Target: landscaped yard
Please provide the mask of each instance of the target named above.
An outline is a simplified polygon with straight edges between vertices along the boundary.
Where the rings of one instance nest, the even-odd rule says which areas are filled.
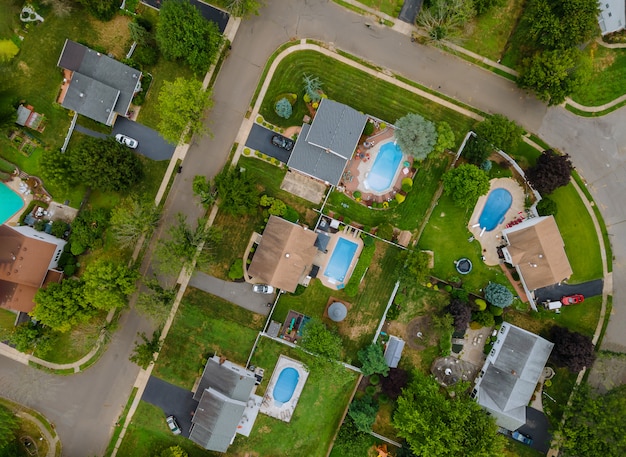
[[[215,354],[224,356],[235,363],[245,364],[257,335],[264,323],[264,317],[241,308],[222,299],[189,287],[180,306],[172,327],[159,356],[153,374],[171,383],[188,389],[192,388],[197,377],[201,375],[207,358]]]
[[[626,76],[626,49],[610,49],[593,42],[586,47],[585,52],[590,59],[592,59],[593,64],[590,82],[581,86],[577,91],[572,94],[572,99],[577,102],[587,106],[598,106],[609,102],[625,94],[626,88],[623,83]]]

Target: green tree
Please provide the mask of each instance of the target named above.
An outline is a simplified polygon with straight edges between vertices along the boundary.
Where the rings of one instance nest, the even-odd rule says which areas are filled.
[[[508,288],[503,285],[496,283],[490,282],[485,288],[485,299],[491,304],[498,307],[503,308],[510,306],[512,304],[514,297]]]
[[[333,445],[333,453],[337,452],[337,455],[344,457],[362,457],[369,454],[368,453],[372,446],[371,447],[370,435],[366,433],[359,431],[349,415],[345,418],[337,435],[337,439]]]
[[[442,153],[447,150],[451,150],[456,145],[456,140],[454,132],[449,124],[444,121],[442,121],[437,124],[436,130],[437,134],[437,140],[433,150],[436,153]]]
[[[220,233],[214,229],[206,226],[206,220],[202,219],[198,219],[197,224],[195,228],[190,227],[187,222],[185,216],[179,213],[177,216],[177,222],[168,229],[168,236],[159,240],[155,255],[159,263],[159,268],[166,273],[178,273],[183,268],[188,272],[190,272],[195,261],[199,266],[206,266],[210,260],[210,251],[215,243],[220,242]]]
[[[523,88],[527,88],[533,90],[539,99],[544,101],[551,105],[556,105],[562,103],[571,94],[586,83],[591,72],[590,60],[583,56],[582,52],[575,48],[565,50],[545,51],[539,52],[532,57],[523,59],[518,80],[518,85]]]
[[[278,216],[283,216],[287,210],[287,206],[282,200],[272,197],[266,195],[262,195],[259,202],[262,207],[268,208],[268,214]]]
[[[442,179],[444,186],[444,191],[445,195],[450,196],[456,205],[467,208],[472,208],[476,203],[479,197],[486,194],[489,190],[489,179],[486,173],[474,165],[470,164],[463,164],[455,168],[451,169],[444,174]]]
[[[275,107],[275,111],[277,115],[287,120],[292,114],[292,108],[291,104],[288,99],[283,97],[276,103]]]
[[[124,198],[113,210],[110,218],[111,230],[118,245],[124,248],[134,248],[142,236],[149,237],[160,221],[161,211],[153,202],[146,200],[142,201],[132,196]]]
[[[547,197],[543,197],[539,202],[536,207],[537,211],[540,216],[547,216],[551,215],[556,216],[558,209],[557,203],[553,200]]]
[[[153,332],[152,338],[149,340],[145,333],[137,333],[143,342],[143,343],[136,341],[134,350],[129,359],[131,362],[135,363],[145,370],[155,359],[155,355],[160,351],[162,343],[160,339],[161,335],[161,329],[158,329]]]
[[[348,415],[352,420],[357,429],[362,432],[370,432],[376,419],[379,405],[372,396],[367,395],[361,398],[353,400],[348,409]]]
[[[494,457],[503,455],[504,437],[498,434],[495,422],[477,403],[462,393],[458,393],[452,398],[442,390],[434,379],[415,370],[412,380],[397,401],[397,408],[393,416],[393,423],[400,437],[405,439],[415,455],[419,457],[446,457],[471,456]]]
[[[156,276],[151,279],[145,280],[144,284],[148,290],[143,290],[137,300],[135,307],[141,313],[151,318],[158,323],[164,323],[169,314],[177,292],[175,288],[165,288],[161,286]]]
[[[306,323],[302,332],[302,337],[299,341],[299,346],[315,354],[324,359],[333,361],[339,359],[342,351],[342,345],[341,338],[333,331],[329,330],[321,320],[314,318]]]
[[[140,180],[143,174],[142,163],[132,150],[111,138],[105,139],[87,137],[76,146],[68,150],[71,169],[74,183],[81,182],[88,183],[90,187],[105,191],[124,191]]]
[[[310,75],[305,74],[303,77],[304,87],[305,96],[307,96],[309,100],[303,100],[306,102],[310,101],[313,102],[320,102],[321,98],[321,90],[322,84],[318,77]]]
[[[385,361],[382,346],[378,344],[370,344],[358,352],[358,358],[362,365],[361,367],[361,371],[364,376],[369,376],[376,373],[387,376],[389,372],[389,367]]]
[[[403,251],[401,258],[397,265],[397,273],[399,278],[403,285],[412,286],[424,283],[428,277],[430,272],[430,257],[428,253],[421,250],[418,249],[410,251]]]
[[[239,216],[252,213],[256,211],[259,203],[259,199],[256,184],[250,176],[239,168],[228,168],[219,173],[215,178],[215,183],[219,199],[218,204],[220,208],[227,213],[235,216]]]
[[[86,249],[93,248],[97,248],[101,247],[103,243],[102,238],[108,226],[110,216],[107,210],[101,208],[93,210],[82,210],[74,220],[71,225],[71,231],[69,239],[72,254],[79,255],[83,253]]]
[[[529,168],[526,172],[526,176],[531,185],[539,192],[543,195],[551,194],[558,188],[569,184],[573,167],[568,154],[561,154],[551,149],[542,152],[542,154],[538,157],[535,165]]]
[[[120,5],[119,1],[115,0],[78,0],[94,17],[102,21],[107,21],[111,20],[119,9]]]
[[[230,0],[227,6],[228,12],[233,16],[245,18],[251,15],[258,15],[258,11],[261,5],[261,2],[256,0]]]
[[[19,419],[13,412],[3,405],[0,404],[0,451],[6,446],[12,442],[17,438],[16,434],[19,428]]]
[[[427,8],[423,8],[417,18],[417,25],[425,28],[430,41],[436,44],[444,40],[455,42],[460,40],[463,34],[463,29],[469,20],[474,19],[475,13],[474,4],[472,0],[433,0]]]
[[[410,113],[396,121],[395,137],[399,146],[403,152],[412,156],[418,160],[423,160],[433,149],[437,140],[437,132],[434,124],[415,113]]]
[[[472,322],[479,324],[483,327],[492,327],[495,325],[495,321],[494,316],[491,312],[487,311],[483,311],[477,312],[472,313]]]
[[[211,180],[201,175],[196,175],[193,180],[192,185],[192,189],[195,195],[199,197],[202,204],[205,208],[207,208],[213,205],[215,201],[215,197],[216,193],[213,188]]]
[[[136,282],[140,275],[137,270],[131,269],[120,263],[102,259],[98,259],[88,265],[83,276],[84,285],[83,292],[85,300],[95,308],[105,310],[109,310],[115,308],[121,308],[127,305],[129,296],[136,290]]]
[[[479,137],[471,136],[465,144],[462,154],[471,164],[478,166],[482,165],[486,161],[493,151],[493,147],[484,139]]]
[[[205,20],[196,7],[186,1],[176,0],[167,0],[162,3],[159,14],[159,20],[156,32],[156,40],[163,56],[169,60],[183,60],[187,63],[196,74],[205,74],[217,55],[223,39],[215,22]]]
[[[62,220],[54,220],[51,225],[51,234],[56,237],[59,238],[63,238],[65,234],[65,233],[69,228],[69,224]]]
[[[196,79],[190,80],[180,77],[172,82],[165,80],[158,96],[160,119],[158,126],[159,131],[165,139],[175,144],[181,144],[187,135],[204,134],[207,130],[203,123],[203,116],[205,111],[212,106],[211,91],[202,89],[202,83]],[[169,0],[165,4],[175,1]]]
[[[141,24],[137,20],[128,22],[128,26],[131,37],[132,40],[137,43],[138,46],[147,46],[151,44],[154,39],[152,34]]]
[[[44,150],[43,154],[42,152],[40,166],[41,164],[42,175],[46,182],[60,189],[65,190],[72,184],[75,183],[76,180],[72,173],[70,154],[62,152],[59,148],[53,148],[49,150]]]
[[[49,333],[40,325],[36,324],[31,321],[20,324],[14,328],[12,333],[9,334],[8,339],[11,344],[15,346],[15,348],[21,352],[26,352],[31,351],[37,348],[38,355],[44,355],[50,350],[50,340]]]
[[[94,315],[94,308],[84,299],[83,290],[83,285],[81,281],[71,279],[67,279],[59,283],[51,283],[44,289],[40,289],[34,297],[35,307],[31,313],[35,318],[45,325],[60,332],[67,332],[74,326],[80,323],[85,322]]]
[[[477,15],[482,15],[489,11],[495,7],[503,5],[505,3],[504,0],[474,0],[473,2]]]
[[[496,148],[505,151],[511,152],[515,151],[521,140],[523,130],[519,125],[500,114],[496,114],[487,118],[476,126],[475,132],[479,137],[484,139]]]

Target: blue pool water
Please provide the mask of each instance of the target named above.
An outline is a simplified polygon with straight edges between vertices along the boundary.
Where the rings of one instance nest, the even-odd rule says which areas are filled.
[[[512,196],[508,190],[501,188],[496,188],[489,193],[488,197],[479,219],[480,227],[485,229],[487,231],[492,231],[498,224],[502,222],[505,215],[512,203]]]
[[[347,272],[358,246],[357,244],[344,238],[339,238],[324,272],[324,276],[334,280],[338,283],[342,283],[344,281]]]
[[[16,213],[24,206],[24,202],[20,196],[7,186],[3,183],[0,183],[0,224],[2,224],[8,220],[12,216]]]
[[[387,190],[392,187],[392,182],[403,156],[401,149],[397,145],[390,141],[381,145],[380,149],[365,181],[365,187],[378,192],[382,192]]]
[[[287,367],[281,371],[274,387],[272,395],[275,401],[282,403],[289,401],[292,397],[299,379],[299,374],[297,370],[291,367]]]

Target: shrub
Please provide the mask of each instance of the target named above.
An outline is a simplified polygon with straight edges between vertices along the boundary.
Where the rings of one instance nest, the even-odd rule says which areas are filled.
[[[388,311],[386,317],[387,320],[391,321],[397,319],[399,316],[401,309],[400,305],[395,305],[397,306],[391,306]]]
[[[489,308],[490,313],[494,316],[501,316],[503,313],[503,308],[501,308],[497,306],[491,305]]]
[[[76,265],[66,265],[63,270],[65,276],[69,277],[73,276],[76,271],[77,267]]]
[[[376,387],[373,385],[368,385],[365,389],[365,391],[366,395],[371,396],[373,396],[376,392]]]
[[[450,286],[449,284],[445,286],[444,289],[446,292],[451,293],[453,289],[451,285]]]
[[[374,127],[375,129],[374,123],[370,121],[367,121],[363,131],[363,135],[366,136],[370,136],[374,131]]]
[[[291,104],[287,98],[282,98],[275,104],[275,111],[277,115],[283,118],[288,119],[292,114],[292,108]]]
[[[56,220],[52,222],[51,229],[51,234],[56,237],[59,238],[63,238],[64,234],[68,230],[69,226],[67,223],[61,220]]]
[[[378,399],[379,403],[384,404],[385,404],[389,403],[390,399],[388,395],[384,393],[381,393],[378,397]]]
[[[374,238],[368,235],[364,234],[363,234],[362,238],[363,240],[364,246],[374,246],[375,242]]]
[[[489,312],[484,311],[482,312],[472,313],[473,322],[477,323],[482,327],[491,327],[495,325],[494,316]],[[471,325],[470,326],[472,329]]]
[[[86,248],[85,246],[78,242],[75,242],[71,243],[71,253],[76,256],[81,255],[84,251],[85,253]]]
[[[396,193],[395,198],[396,202],[397,200],[398,204],[400,204],[404,202],[406,198],[405,195],[398,193]]]
[[[503,285],[496,283],[490,282],[485,289],[485,297],[487,301],[493,305],[503,308],[507,307],[511,305],[513,301],[513,294]]]
[[[476,299],[475,301],[478,311],[482,311],[486,310],[487,304],[485,300],[481,299]]]
[[[377,386],[380,382],[380,377],[378,374],[374,374],[370,376],[369,381],[370,385],[375,386]]]
[[[354,199],[361,198],[362,194],[360,191],[355,191],[353,194]]]
[[[142,67],[149,67],[155,65],[158,61],[159,55],[158,51],[156,47],[148,46],[138,46],[135,50],[132,57],[134,61],[138,63]]]
[[[551,215],[556,216],[558,209],[556,202],[548,197],[544,197],[537,205],[536,209],[540,216],[547,216]]]
[[[548,379],[544,381],[544,386],[546,387],[550,387],[552,385],[552,381],[549,379]]]
[[[485,160],[480,166],[480,167],[483,171],[488,172],[492,169],[492,162],[489,160]]]
[[[231,266],[228,273],[228,277],[232,280],[235,280],[243,277],[243,260],[239,258],[234,261]]]
[[[393,228],[391,224],[385,223],[381,224],[380,224],[378,228],[377,235],[378,236],[383,239],[390,240],[393,236]]]
[[[36,230],[42,232],[40,231],[44,231],[47,224],[47,221],[45,220],[40,220],[36,221],[33,227]]]

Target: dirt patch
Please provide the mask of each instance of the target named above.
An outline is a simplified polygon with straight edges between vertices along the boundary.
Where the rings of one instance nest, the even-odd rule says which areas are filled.
[[[432,317],[428,315],[417,317],[407,324],[403,324],[396,322],[391,323],[388,330],[393,334],[400,334],[406,342],[409,347],[416,350],[423,350],[427,347],[436,344],[436,336],[431,330],[433,326]]]
[[[598,393],[603,394],[615,387],[626,384],[626,356],[622,355],[601,355],[595,362],[589,376],[588,382]]]
[[[22,73],[26,76],[30,76],[31,72],[30,68],[24,61],[20,61],[18,64],[18,67]]]
[[[116,15],[112,20],[104,23],[94,19],[91,20],[91,25],[98,35],[98,44],[102,46],[117,59],[120,60],[125,57],[129,49],[131,40],[128,25],[130,18],[126,16]]]

